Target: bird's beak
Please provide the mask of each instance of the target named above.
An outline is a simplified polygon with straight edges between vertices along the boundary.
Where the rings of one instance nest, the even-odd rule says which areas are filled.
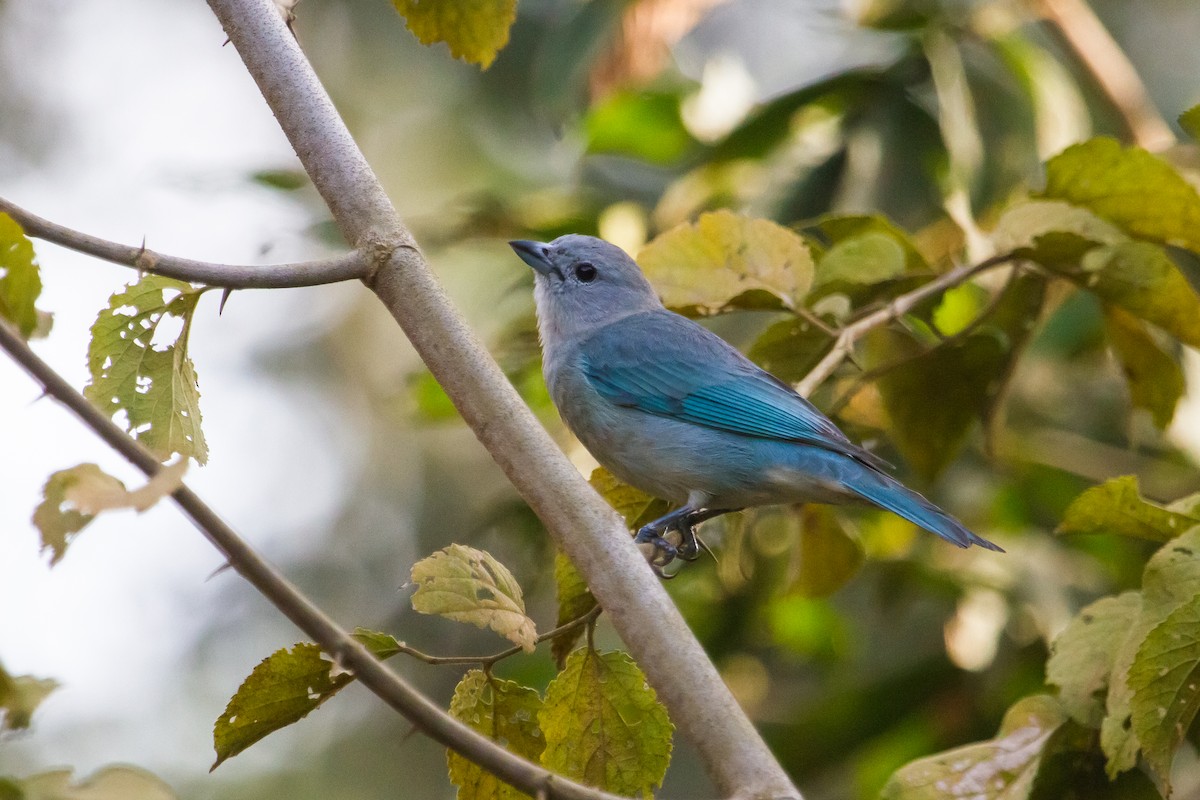
[[[548,256],[549,244],[528,240],[513,240],[508,243],[520,258],[537,272],[543,275],[549,275],[553,270],[553,266]]]

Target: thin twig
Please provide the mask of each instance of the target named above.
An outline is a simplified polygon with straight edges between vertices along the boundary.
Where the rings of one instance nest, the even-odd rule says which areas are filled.
[[[874,381],[886,373],[926,356],[939,349],[956,344],[964,340],[975,331],[996,311],[1012,283],[1016,273],[1012,272],[1000,290],[989,301],[979,314],[964,327],[950,336],[943,337],[935,344],[925,349],[911,353],[893,361],[878,366],[855,375],[848,388],[825,411],[830,416],[836,415],[848,404],[863,385]]]
[[[1151,99],[1145,85],[1127,56],[1085,0],[1031,0],[1034,9],[1050,22],[1068,47],[1092,77],[1123,123],[1131,140],[1140,147],[1152,151],[1162,150],[1176,143],[1176,136]]]
[[[562,778],[518,756],[450,716],[386,666],[331,619],[250,546],[187,486],[181,486],[171,496],[205,537],[219,550],[231,566],[336,662],[427,735],[531,795],[543,786],[549,786],[551,797],[575,800],[617,800],[616,796]],[[63,404],[106,443],[150,478],[162,468],[157,460],[32,351],[11,325],[0,319],[0,349],[5,351],[51,396]]]
[[[973,265],[960,266],[917,288],[892,300],[883,308],[854,321],[842,329],[830,350],[804,378],[795,385],[796,391],[806,398],[850,356],[856,343],[873,329],[902,317],[926,299],[964,282],[972,277],[997,266],[1014,260],[1015,256],[1011,252],[992,257]]]
[[[137,247],[112,242],[71,229],[40,217],[0,197],[0,213],[8,213],[28,235],[120,265],[134,268],[140,272],[160,275],[199,284],[230,289],[246,289],[285,288],[321,285],[365,278],[368,273],[368,261],[357,251],[326,259],[290,264],[264,265],[231,265],[199,261],[157,253],[146,248],[144,243]]]
[[[502,660],[522,652],[523,648],[518,645],[488,656],[436,656],[425,653],[403,643],[398,643],[397,649],[401,653],[415,658],[425,663],[433,665],[478,665],[484,667],[489,667]],[[591,623],[598,617],[602,610],[598,605],[579,617],[538,636],[535,640],[535,644],[539,644]]]

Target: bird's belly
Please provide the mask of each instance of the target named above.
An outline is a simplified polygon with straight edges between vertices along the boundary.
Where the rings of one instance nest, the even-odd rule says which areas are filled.
[[[834,476],[804,469],[805,453],[817,450],[806,445],[749,437],[669,419],[606,403],[583,414],[564,413],[564,420],[597,461],[624,482],[680,505],[694,493],[704,493],[706,507],[735,508],[782,503],[815,502],[841,503],[851,499]]]

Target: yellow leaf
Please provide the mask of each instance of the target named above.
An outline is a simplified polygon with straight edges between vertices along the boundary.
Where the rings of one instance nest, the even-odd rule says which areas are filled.
[[[141,488],[130,491],[118,480],[98,470],[88,472],[80,475],[78,480],[66,488],[65,497],[82,514],[93,516],[102,511],[127,508],[142,512],[154,505],[159,499],[172,493],[180,487],[188,465],[188,459],[179,458],[174,463],[164,466]]]
[[[418,587],[412,598],[413,608],[418,612],[437,615],[491,629],[531,652],[534,648],[537,636],[534,622],[525,613],[522,590],[508,569],[485,551],[454,544],[414,564],[411,579]]]
[[[745,217],[726,210],[702,214],[694,224],[684,223],[658,236],[641,251],[638,260],[646,275],[668,307],[691,314],[717,314],[732,308],[794,308],[799,306],[813,284],[814,265],[808,247],[799,235],[769,220]]]
[[[498,53],[508,42],[510,29],[516,17],[516,0],[393,0],[394,7],[406,18],[407,27],[423,44],[430,45],[440,41],[448,44],[452,56],[488,68]]]

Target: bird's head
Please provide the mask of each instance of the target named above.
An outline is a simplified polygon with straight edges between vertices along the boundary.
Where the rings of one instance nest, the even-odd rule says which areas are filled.
[[[513,249],[535,272],[535,300],[543,337],[559,335],[569,336],[596,328],[630,314],[662,307],[658,297],[634,260],[618,247],[595,237],[572,234],[560,237],[549,243],[521,240],[509,242]]]

